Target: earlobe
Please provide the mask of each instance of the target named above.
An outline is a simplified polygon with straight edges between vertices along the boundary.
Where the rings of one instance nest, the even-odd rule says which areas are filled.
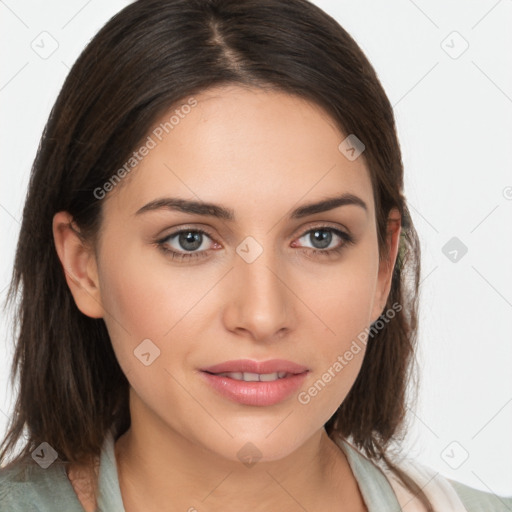
[[[55,214],[53,220],[53,234],[56,250],[62,266],[66,281],[78,308],[82,313],[92,318],[103,318],[103,314],[96,259],[93,249],[86,244],[81,238],[78,231],[72,226],[73,218],[68,212],[62,211]]]
[[[391,287],[393,272],[399,249],[401,234],[401,216],[399,212],[396,208],[392,208],[389,214],[387,224],[387,234],[388,258],[379,263],[378,279],[374,304],[374,310],[372,314],[372,322],[375,322],[382,313],[385,307]]]

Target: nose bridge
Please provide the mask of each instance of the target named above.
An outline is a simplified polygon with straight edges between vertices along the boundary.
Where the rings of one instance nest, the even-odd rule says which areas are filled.
[[[288,314],[290,310],[290,294],[283,282],[285,278],[281,275],[283,267],[278,260],[278,256],[271,246],[266,246],[249,237],[237,247],[235,267],[233,274],[235,282],[233,289],[229,293],[229,308],[231,308],[230,323],[230,328],[242,328],[252,333],[254,337],[263,338],[271,336],[284,328],[290,328],[291,319]]]

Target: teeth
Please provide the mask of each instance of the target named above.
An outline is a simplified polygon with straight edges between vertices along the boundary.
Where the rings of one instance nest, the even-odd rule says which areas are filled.
[[[276,372],[268,374],[261,374],[246,372],[227,372],[216,374],[220,376],[228,377],[235,380],[242,380],[248,382],[254,382],[258,381],[267,382],[274,381],[283,378],[287,376],[287,372]]]
[[[277,373],[267,374],[263,374],[259,375],[259,380],[262,381],[273,381],[283,377],[287,374],[284,372],[275,372]]]

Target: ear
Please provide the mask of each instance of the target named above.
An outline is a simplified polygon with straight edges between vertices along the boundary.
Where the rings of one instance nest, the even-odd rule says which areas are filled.
[[[55,214],[53,218],[53,235],[57,253],[63,268],[66,280],[78,308],[83,314],[93,318],[100,318],[104,317],[100,292],[96,259],[93,248],[89,247],[81,237],[79,232],[72,226],[73,218],[68,212],[62,211]]]
[[[388,248],[388,258],[381,260],[379,264],[378,278],[376,288],[371,323],[375,322],[383,312],[388,298],[391,287],[393,272],[399,249],[401,235],[401,216],[397,208],[392,208],[389,214],[387,224],[387,234],[386,241]]]

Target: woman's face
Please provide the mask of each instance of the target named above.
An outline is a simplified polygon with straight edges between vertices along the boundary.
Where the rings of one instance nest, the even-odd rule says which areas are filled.
[[[372,186],[363,158],[350,159],[338,147],[345,138],[322,110],[308,102],[286,94],[231,86],[210,89],[186,103],[193,106],[174,109],[157,122],[145,142],[147,150],[138,151],[138,163],[125,183],[103,200],[104,220],[96,259],[101,308],[115,352],[132,388],[132,413],[140,424],[157,425],[233,461],[241,448],[251,441],[264,461],[278,459],[291,453],[322,428],[348,394],[361,367],[365,349],[365,329],[382,314],[388,290],[388,274],[380,273]],[[225,362],[244,359],[258,362],[279,359],[299,365],[283,381],[248,383],[238,380],[260,378],[245,374],[283,372],[280,364],[260,372],[236,365],[228,370],[239,375],[214,376],[202,370]],[[301,210],[305,206],[349,193],[359,200],[326,210]],[[219,207],[182,209],[162,204],[171,200],[213,203]],[[149,207],[155,201],[161,201],[161,207]]]

